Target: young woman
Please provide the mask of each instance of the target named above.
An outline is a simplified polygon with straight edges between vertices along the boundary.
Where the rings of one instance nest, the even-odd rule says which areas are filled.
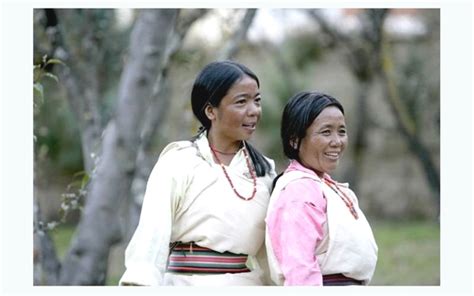
[[[337,100],[328,95],[315,92],[302,92],[292,97],[284,108],[281,125],[281,134],[284,152],[290,160],[290,164],[281,176],[276,180],[266,218],[267,227],[266,244],[272,280],[278,285],[367,285],[371,279],[376,265],[378,250],[370,227],[358,204],[355,194],[349,189],[348,184],[342,184],[332,179],[329,175],[337,166],[348,143],[348,139],[343,107]]]
[[[264,285],[262,271],[256,259],[257,254],[264,249],[264,219],[269,200],[272,180],[275,176],[273,161],[265,157],[247,142],[255,130],[261,115],[261,95],[259,89],[259,80],[253,72],[243,65],[235,62],[225,61],[208,64],[197,77],[192,90],[191,99],[193,112],[202,125],[197,136],[190,140],[170,143],[161,153],[148,181],[139,224],[126,250],[125,259],[126,270],[120,281],[120,285]]]

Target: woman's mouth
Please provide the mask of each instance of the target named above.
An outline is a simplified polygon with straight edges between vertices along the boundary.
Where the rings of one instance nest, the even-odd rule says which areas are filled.
[[[249,123],[247,124],[242,124],[243,127],[248,130],[253,132],[256,128],[256,123]]]
[[[338,160],[340,158],[340,154],[342,153],[339,152],[327,152],[323,154],[328,158],[332,160]]]

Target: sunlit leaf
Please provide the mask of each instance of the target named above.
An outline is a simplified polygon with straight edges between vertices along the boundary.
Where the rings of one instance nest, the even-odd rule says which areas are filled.
[[[65,65],[64,62],[60,61],[62,60],[56,59],[51,59],[47,61],[46,65],[51,64],[60,64]]]
[[[73,177],[75,178],[81,176],[85,175],[86,173],[86,171],[82,170],[84,171],[81,171],[74,173]]]
[[[48,72],[47,71],[44,75],[47,77],[48,77],[56,81],[57,82],[59,82],[57,76]]]
[[[34,92],[38,95],[40,100],[43,101],[44,96],[43,85],[40,83],[34,83],[33,88],[34,86]]]
[[[86,173],[83,177],[82,179],[81,188],[84,188],[87,184],[88,183],[90,178],[89,174]]]

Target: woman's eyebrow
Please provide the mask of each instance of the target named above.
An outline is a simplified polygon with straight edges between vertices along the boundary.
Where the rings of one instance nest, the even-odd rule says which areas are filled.
[[[234,98],[242,97],[251,98],[253,97],[248,93],[244,92],[243,93],[239,93],[234,96]],[[254,97],[257,97],[261,95],[259,91],[258,93],[256,93]]]

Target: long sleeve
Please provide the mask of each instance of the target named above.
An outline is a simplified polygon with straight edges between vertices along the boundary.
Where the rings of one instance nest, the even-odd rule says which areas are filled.
[[[148,180],[140,217],[139,223],[135,232],[125,252],[125,262],[126,270],[120,281],[120,285],[128,284],[152,286],[161,285],[166,268],[172,224],[177,203],[179,198],[184,190],[184,182],[185,177],[182,170],[180,171],[177,162],[179,153],[175,151],[171,151],[161,156],[152,171]]]
[[[277,260],[285,279],[283,285],[322,285],[322,277],[320,269],[315,253],[315,248],[321,241],[323,237],[323,225],[326,220],[326,202],[320,187],[315,184],[313,180],[307,179],[301,179],[292,182],[283,190],[267,220],[267,225],[272,246]]]

